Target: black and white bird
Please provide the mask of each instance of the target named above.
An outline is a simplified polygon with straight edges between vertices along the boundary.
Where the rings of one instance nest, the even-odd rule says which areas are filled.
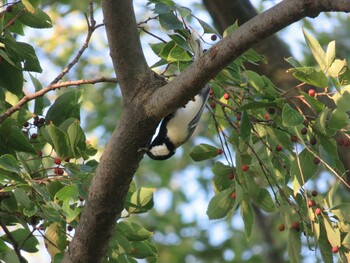
[[[151,143],[146,153],[151,158],[157,160],[166,160],[175,154],[175,150],[189,139],[193,133],[200,119],[209,96],[210,90],[210,86],[208,83],[201,91],[201,92],[194,97],[194,100],[189,101],[185,106],[178,109],[173,113],[167,116],[162,120],[158,134]]]

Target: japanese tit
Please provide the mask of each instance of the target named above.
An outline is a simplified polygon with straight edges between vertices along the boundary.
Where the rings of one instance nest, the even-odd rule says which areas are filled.
[[[192,100],[187,103],[185,107],[181,107],[171,114],[167,116],[162,120],[158,134],[152,142],[146,152],[149,157],[156,160],[165,160],[174,155],[176,149],[187,141],[193,133],[199,121],[209,96],[210,86],[208,83],[201,91],[200,93],[195,96],[193,102]]]

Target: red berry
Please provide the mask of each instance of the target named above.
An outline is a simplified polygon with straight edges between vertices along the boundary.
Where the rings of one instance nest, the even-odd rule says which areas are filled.
[[[322,211],[320,208],[316,208],[315,210],[315,214],[318,215],[320,215]]]
[[[312,207],[316,205],[314,204],[316,204],[314,200],[309,200],[308,203],[308,207]]]
[[[337,246],[333,247],[332,248],[332,253],[338,253],[339,249],[339,247]]]
[[[212,36],[211,34],[211,39],[212,41],[216,41],[217,39],[217,35],[213,34]]]
[[[339,138],[337,142],[339,146],[342,146],[345,142],[343,138],[340,138],[340,140]]]
[[[214,90],[212,89],[210,89],[210,95],[213,95],[214,94]]]
[[[317,157],[315,157],[314,160],[314,164],[319,164],[320,163],[320,159]]]
[[[41,150],[39,150],[37,154],[38,154],[38,157],[42,157],[42,153],[43,154]]]
[[[220,155],[224,152],[223,151],[222,149],[217,149],[217,154]]]
[[[228,179],[232,180],[233,179],[235,178],[235,174],[233,173],[232,173],[228,175]]]
[[[231,96],[227,93],[225,93],[224,96],[223,96],[225,100],[228,100],[230,97]]]
[[[236,192],[232,193],[231,197],[233,198],[231,199],[236,199],[236,193],[234,193]]]
[[[312,196],[316,197],[318,194],[319,193],[315,190],[312,191]]]
[[[31,139],[37,139],[38,135],[35,133],[34,132],[31,136]]]
[[[264,117],[265,120],[269,120],[269,115],[270,114],[266,113],[265,112]]]
[[[280,145],[277,145],[276,148],[277,151],[282,151],[283,149],[284,148]]]
[[[60,165],[61,163],[61,159],[59,158],[55,158],[54,161],[55,164]]]
[[[303,135],[307,134],[307,128],[305,127],[303,128],[302,128],[301,132]]]
[[[299,223],[297,222],[293,222],[292,227],[294,229],[298,232],[300,231]]]
[[[278,230],[282,232],[283,231],[285,230],[285,225],[284,224],[280,224],[278,227]]]
[[[55,166],[54,171],[55,174],[59,174],[60,168],[56,167]]]
[[[294,135],[292,136],[291,137],[291,141],[293,142],[297,142],[298,141],[298,137]]]
[[[313,89],[311,89],[308,91],[308,95],[312,97],[315,97],[316,93],[317,92]]]
[[[59,175],[63,175],[64,173],[64,169],[60,168],[57,169],[59,169],[57,174]]]
[[[215,108],[216,107],[216,103],[215,102],[211,102],[210,105],[211,108]]]
[[[242,171],[248,171],[249,170],[249,166],[245,164],[243,164],[242,167]]]

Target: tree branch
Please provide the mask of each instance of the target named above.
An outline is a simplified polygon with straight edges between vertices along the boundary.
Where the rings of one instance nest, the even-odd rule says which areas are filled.
[[[42,96],[50,91],[51,91],[65,87],[74,86],[79,86],[85,84],[93,84],[103,82],[111,82],[116,83],[119,81],[115,78],[110,78],[100,77],[100,78],[88,80],[83,80],[69,81],[53,84],[50,85],[32,94],[28,95],[26,95],[13,106],[0,116],[0,124],[13,114],[15,112],[21,109],[21,107],[30,101]]]
[[[11,233],[8,229],[6,225],[0,219],[0,225],[3,230],[5,233],[7,237],[10,241],[17,256],[20,263],[25,263],[27,262],[25,258],[21,255],[21,252],[18,243],[15,239]]]
[[[345,0],[338,1],[326,0],[315,1],[311,0],[285,0],[247,21],[230,35],[219,42],[215,45],[186,69],[176,78],[164,86],[155,91],[146,108],[149,115],[153,115],[163,117],[169,114],[182,105],[192,97],[196,95],[205,84],[226,66],[230,64],[233,60],[245,52],[255,44],[293,23],[305,17],[316,17],[321,11],[339,11],[350,12],[350,4]]]

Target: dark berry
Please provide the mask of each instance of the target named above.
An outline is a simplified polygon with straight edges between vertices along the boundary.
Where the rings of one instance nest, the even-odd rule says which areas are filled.
[[[68,157],[64,159],[65,162],[69,162],[70,161],[70,157]]]
[[[318,194],[319,193],[315,190],[312,191],[312,196],[316,197]]]
[[[214,90],[212,89],[210,89],[210,95],[213,95],[214,94]]]
[[[13,9],[12,5],[10,5],[6,7],[6,12],[10,13],[10,11],[11,13]]]
[[[36,127],[37,126],[39,125],[39,120],[38,119],[34,119],[33,123]]]
[[[55,166],[54,171],[55,174],[59,174],[60,168],[56,167]]]
[[[44,124],[45,122],[45,118],[41,117],[43,118],[39,118],[38,122],[40,123],[38,124]]]
[[[285,225],[284,224],[280,224],[278,227],[278,230],[282,232],[283,231],[285,230]]]
[[[28,127],[29,126],[29,122],[25,122],[23,125],[23,127]]]
[[[284,148],[280,145],[277,145],[276,148],[277,151],[282,151],[283,149]]]
[[[237,121],[240,121],[241,119],[241,113],[236,113],[236,117]]]
[[[268,113],[271,114],[275,114],[276,111],[274,107],[270,107],[269,109],[268,107]]]
[[[307,135],[307,128],[305,127],[301,129],[301,134],[305,135],[306,133]]]
[[[43,152],[40,150],[38,152],[38,157],[42,157]]]
[[[313,145],[315,145],[317,142],[316,138],[314,137],[313,136],[310,140],[310,144]]]
[[[64,169],[60,168],[57,169],[59,169],[57,174],[59,175],[63,175],[64,173]]]
[[[217,149],[217,154],[220,155],[224,152],[223,151],[222,149]]]
[[[292,227],[294,229],[298,232],[300,231],[300,227],[298,222],[293,222]]]
[[[215,108],[216,107],[216,103],[215,102],[211,102],[210,105],[211,108]]]
[[[320,159],[317,157],[315,157],[314,160],[314,164],[319,164],[320,163]]]
[[[37,139],[38,137],[39,136],[35,133],[34,133],[32,134],[31,135],[31,139]]]
[[[298,141],[298,137],[294,135],[292,136],[291,137],[291,141],[293,142],[297,142]]]
[[[233,173],[232,173],[228,175],[228,179],[232,180],[233,179],[235,178],[235,174]]]

